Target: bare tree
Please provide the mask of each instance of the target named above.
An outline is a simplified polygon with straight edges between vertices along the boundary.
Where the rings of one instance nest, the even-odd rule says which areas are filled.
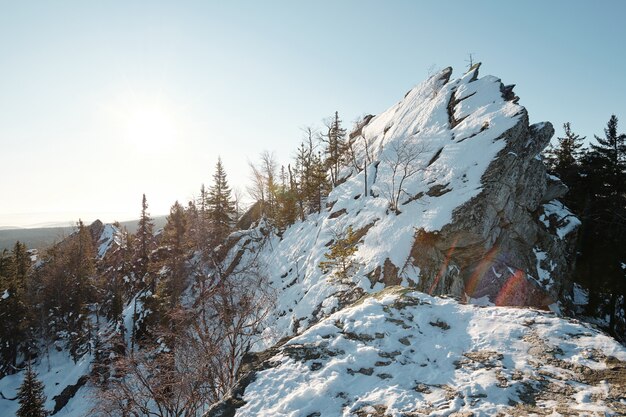
[[[389,150],[383,158],[383,163],[387,165],[391,171],[391,180],[386,185],[385,197],[387,198],[389,204],[389,208],[396,213],[400,213],[399,207],[400,199],[403,194],[407,194],[404,187],[407,180],[426,168],[422,162],[421,157],[427,150],[423,144],[415,144],[408,140],[392,142]]]
[[[253,258],[230,276],[210,281],[210,285],[202,288],[194,305],[186,309],[179,308],[170,314],[171,326],[159,337],[159,345],[130,357],[122,357],[115,363],[117,376],[110,379],[108,385],[99,393],[92,415],[103,416],[125,416],[186,417],[197,416],[209,406],[225,396],[235,384],[242,358],[258,338],[267,317],[273,305],[273,298],[267,279]]]
[[[362,116],[356,119],[354,123],[353,131],[350,135],[348,142],[348,154],[354,168],[359,172],[364,171],[364,189],[363,198],[366,198],[369,193],[367,176],[368,174],[368,166],[372,161],[371,152],[370,154],[371,139],[367,138],[363,131],[364,126],[368,123],[372,116]],[[362,165],[358,162],[356,146],[359,143],[363,143],[364,152],[364,156],[362,160]]]
[[[244,194],[238,186],[233,189],[233,197],[235,209],[235,217],[234,222],[237,223],[245,210],[244,201]]]
[[[249,162],[251,173],[252,184],[248,187],[248,191],[253,200],[257,202],[261,202],[263,215],[264,214],[271,218],[273,216],[276,204],[276,181],[278,165],[274,154],[267,151],[263,151],[260,156],[260,165]]]

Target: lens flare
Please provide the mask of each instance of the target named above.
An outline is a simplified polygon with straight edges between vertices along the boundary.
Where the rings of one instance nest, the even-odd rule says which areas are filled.
[[[495,305],[499,306],[506,306],[519,305],[520,295],[524,293],[525,277],[524,271],[516,270],[514,274],[510,276],[506,282],[502,287],[496,299]]]
[[[429,295],[431,295],[438,284],[441,278],[445,274],[452,255],[455,250],[458,239],[456,237],[447,253],[443,263],[429,290]]]
[[[494,261],[499,253],[499,248],[494,245],[487,253],[475,269],[470,278],[466,283],[465,289],[465,293],[467,297],[473,297],[477,287],[489,269],[493,265]]]

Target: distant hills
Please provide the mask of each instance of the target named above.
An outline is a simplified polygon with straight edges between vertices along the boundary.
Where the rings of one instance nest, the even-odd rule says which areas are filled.
[[[0,227],[0,250],[9,249],[13,247],[16,241],[24,242],[28,248],[34,248],[41,249],[49,246],[55,242],[59,241],[70,234],[76,229],[72,226],[59,226],[55,227],[27,228],[16,228]],[[119,222],[131,232],[136,232],[138,220],[129,220],[131,221]],[[166,216],[159,216],[154,218],[155,226],[156,229],[162,228],[166,222]]]

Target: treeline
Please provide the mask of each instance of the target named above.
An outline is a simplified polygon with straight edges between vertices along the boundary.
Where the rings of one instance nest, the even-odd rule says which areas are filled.
[[[626,236],[626,134],[618,132],[618,119],[614,114],[608,121],[603,137],[595,136],[588,149],[583,147],[585,138],[573,132],[570,123],[564,123],[564,135],[558,138],[557,144],[546,151],[545,160],[551,173],[561,178],[570,189],[564,199],[566,203],[582,221],[577,244],[577,261],[574,279],[590,291],[586,314],[592,317],[608,317],[608,329],[615,337],[624,332],[624,310],[626,299],[626,246],[623,241]]]

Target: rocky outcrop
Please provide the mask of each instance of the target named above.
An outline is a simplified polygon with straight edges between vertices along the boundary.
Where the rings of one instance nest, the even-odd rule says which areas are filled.
[[[457,79],[452,79],[452,68],[447,68],[411,90],[396,104],[377,116],[368,116],[351,135],[351,163],[338,174],[343,181],[328,194],[325,210],[298,221],[279,235],[272,234],[252,212],[244,226],[250,229],[236,233],[237,241],[224,257],[223,270],[235,265],[250,263],[263,266],[277,295],[277,303],[272,325],[276,340],[303,330],[346,305],[346,300],[393,285],[415,288],[431,295],[449,295],[468,303],[535,307],[567,312],[571,290],[570,276],[574,263],[573,248],[578,220],[557,200],[567,189],[557,178],[548,176],[540,155],[554,133],[551,123],[530,124],[526,109],[519,104],[511,86],[492,76],[479,77],[479,64]],[[324,272],[319,267],[332,243],[350,228],[358,233],[357,249],[348,261],[352,273],[347,279],[335,280],[332,271]]]
[[[516,125],[497,139],[505,141],[506,145],[488,167],[481,179],[483,188],[479,195],[454,210],[452,222],[446,225],[437,233],[417,233],[411,256],[413,264],[421,269],[420,289],[433,294],[450,294],[477,299],[485,296],[498,305],[532,306],[545,308],[558,301],[567,300],[571,290],[570,278],[574,263],[573,245],[575,233],[560,237],[540,219],[545,210],[543,204],[563,195],[568,190],[557,178],[548,176],[545,166],[541,160],[540,153],[548,144],[555,131],[550,123],[530,125],[525,112]],[[538,266],[537,253],[544,253],[550,260],[550,266]],[[550,283],[541,281],[543,267],[554,277]],[[559,217],[572,216],[564,207]]]
[[[312,327],[298,336],[281,342],[277,346],[246,358],[240,382],[229,398],[211,408],[205,417],[301,415],[306,416],[379,416],[398,415],[407,416],[438,415],[460,416],[583,415],[622,415],[626,410],[622,399],[626,384],[626,350],[615,341],[588,326],[540,311],[524,309],[483,308],[460,304],[453,300],[431,297],[399,287],[389,287],[376,295],[369,295]]]

